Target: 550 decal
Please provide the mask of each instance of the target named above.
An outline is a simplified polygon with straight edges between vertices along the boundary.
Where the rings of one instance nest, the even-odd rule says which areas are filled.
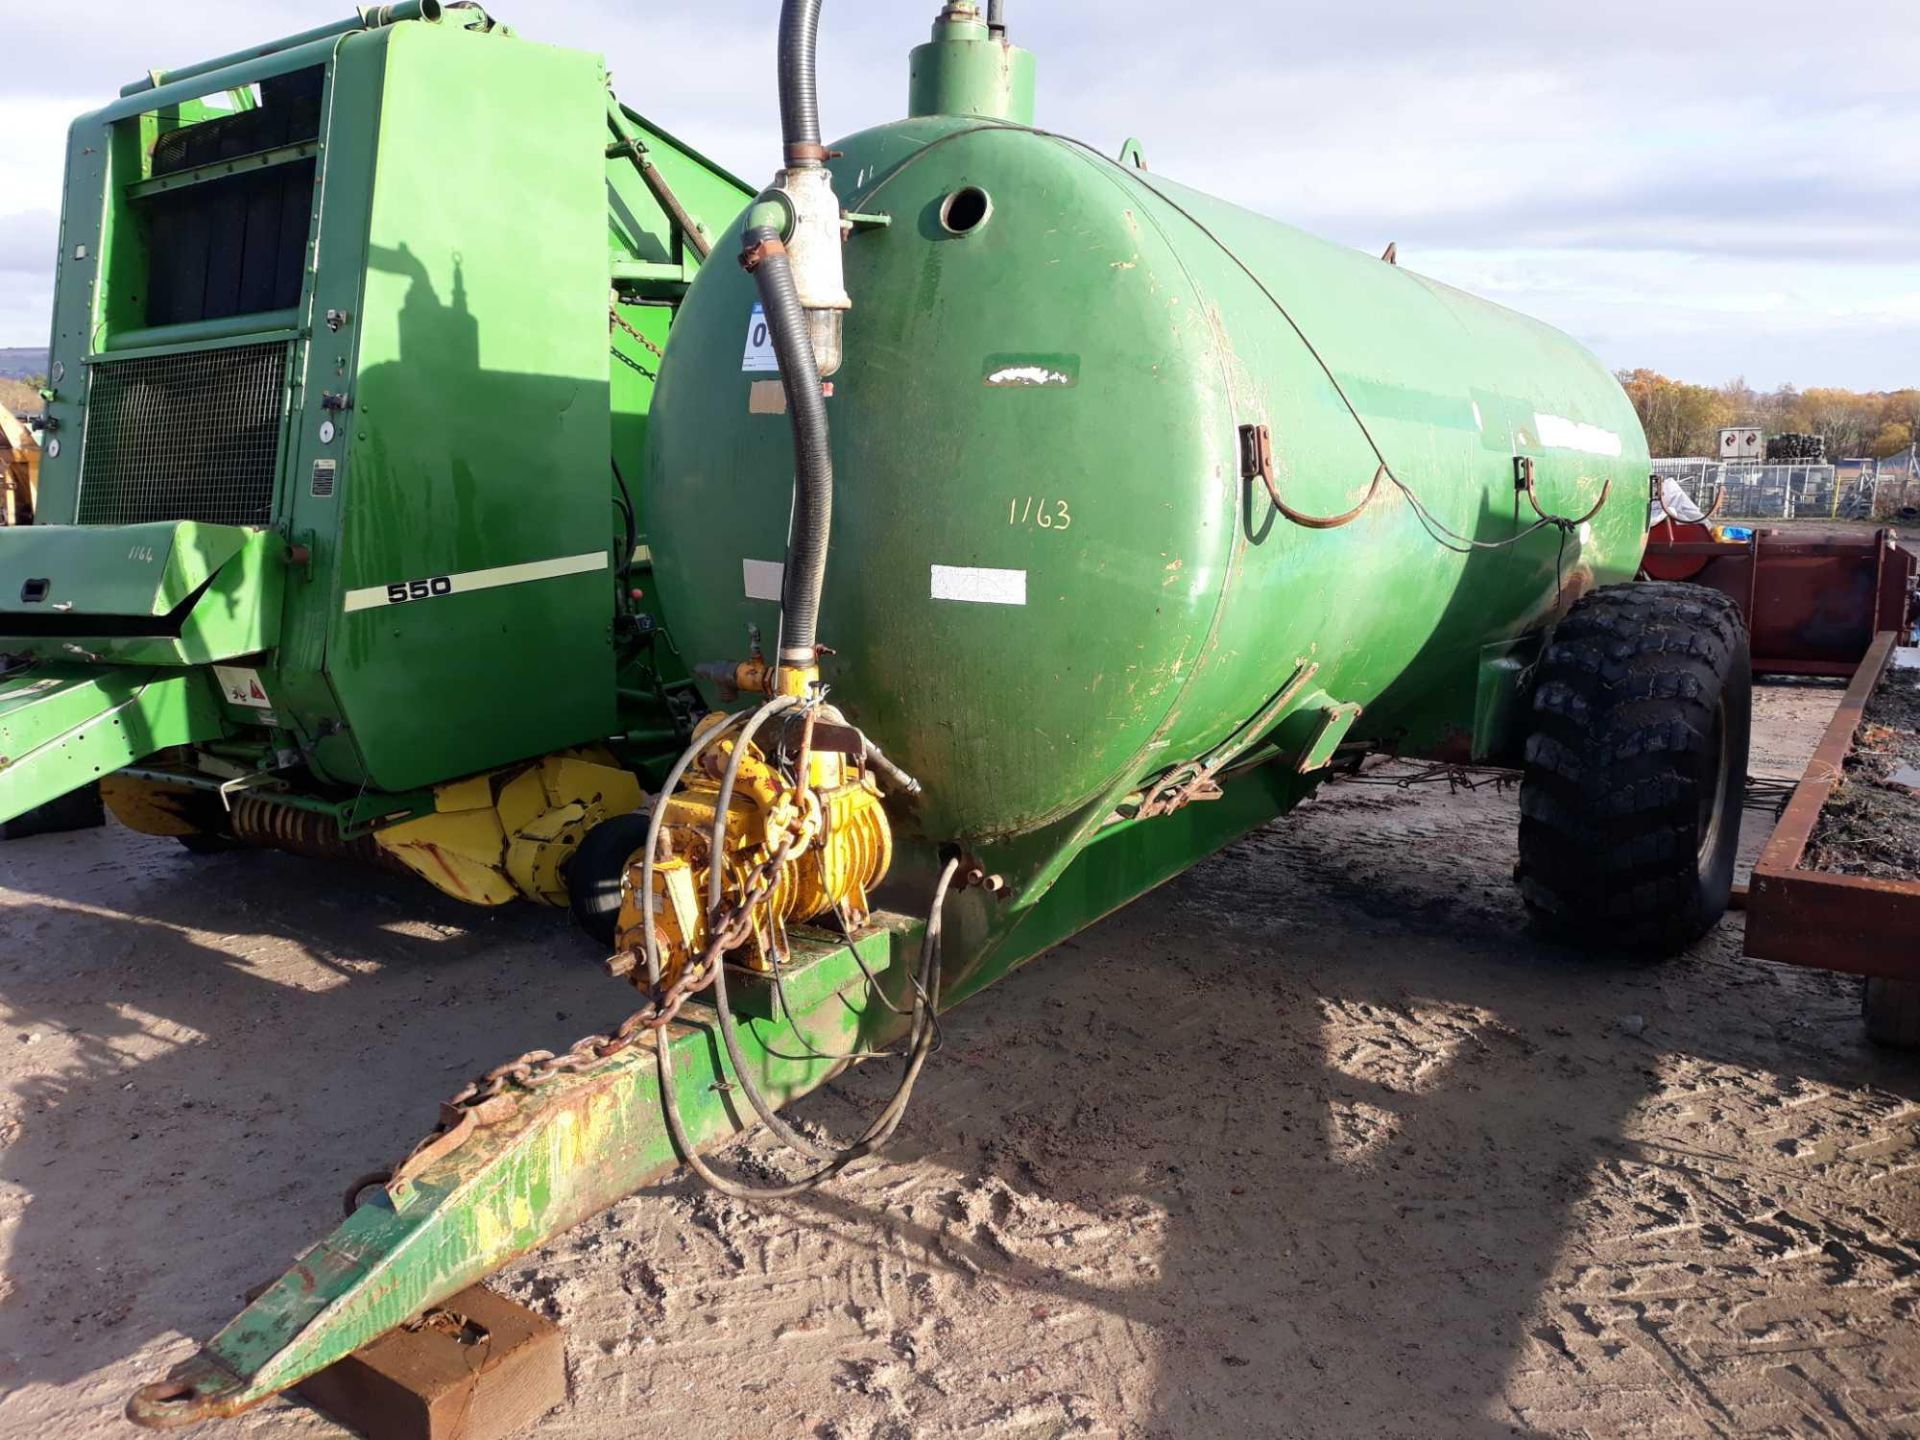
[[[610,554],[603,550],[580,555],[398,582],[346,591],[342,607],[349,613],[527,583],[608,570]]]
[[[444,575],[427,579],[391,584],[386,587],[387,604],[399,604],[450,595],[454,593],[453,577]]]

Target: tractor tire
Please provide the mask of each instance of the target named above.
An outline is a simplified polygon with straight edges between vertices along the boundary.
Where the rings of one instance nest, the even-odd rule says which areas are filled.
[[[583,932],[610,950],[615,942],[625,871],[630,858],[645,845],[651,816],[649,808],[604,820],[587,833],[568,862],[565,873],[571,914]]]
[[[1920,982],[1870,976],[1864,983],[1863,1014],[1868,1037],[1877,1044],[1901,1048],[1920,1048]]]
[[[1688,584],[1645,582],[1602,588],[1579,601],[1552,634],[1536,674],[1521,791],[1518,876],[1525,904],[1540,931],[1583,948],[1669,955],[1682,951],[1716,925],[1728,906],[1743,805],[1751,718],[1749,638],[1735,602],[1716,591]]]

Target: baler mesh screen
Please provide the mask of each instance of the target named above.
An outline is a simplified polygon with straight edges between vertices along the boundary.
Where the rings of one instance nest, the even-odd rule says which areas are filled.
[[[179,520],[259,526],[271,522],[282,425],[289,345],[274,343],[97,363],[92,366],[77,519],[82,525],[110,525]]]

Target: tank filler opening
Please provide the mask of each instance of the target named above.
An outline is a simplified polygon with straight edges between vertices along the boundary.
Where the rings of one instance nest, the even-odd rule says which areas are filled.
[[[992,215],[992,202],[988,193],[979,187],[967,186],[949,195],[942,204],[939,217],[942,227],[951,234],[959,235],[969,234],[985,225]]]

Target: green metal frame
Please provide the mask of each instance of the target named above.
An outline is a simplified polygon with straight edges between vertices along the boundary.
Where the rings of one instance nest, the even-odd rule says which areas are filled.
[[[47,666],[0,681],[0,814],[15,817],[72,791],[76,774],[98,779],[157,749],[219,739],[227,730],[208,679],[199,672]]]
[[[187,169],[133,183],[124,192],[129,200],[137,200],[237,175],[253,173],[317,157],[320,148],[319,141],[305,141],[233,158],[209,162]]]
[[[285,542],[271,531],[187,522],[160,522],[120,527],[30,526],[0,531],[0,624],[13,635],[4,641],[6,651],[51,662],[87,661],[119,665],[200,666],[258,655],[275,645],[288,566]],[[28,602],[25,585],[45,581],[44,600]]]

